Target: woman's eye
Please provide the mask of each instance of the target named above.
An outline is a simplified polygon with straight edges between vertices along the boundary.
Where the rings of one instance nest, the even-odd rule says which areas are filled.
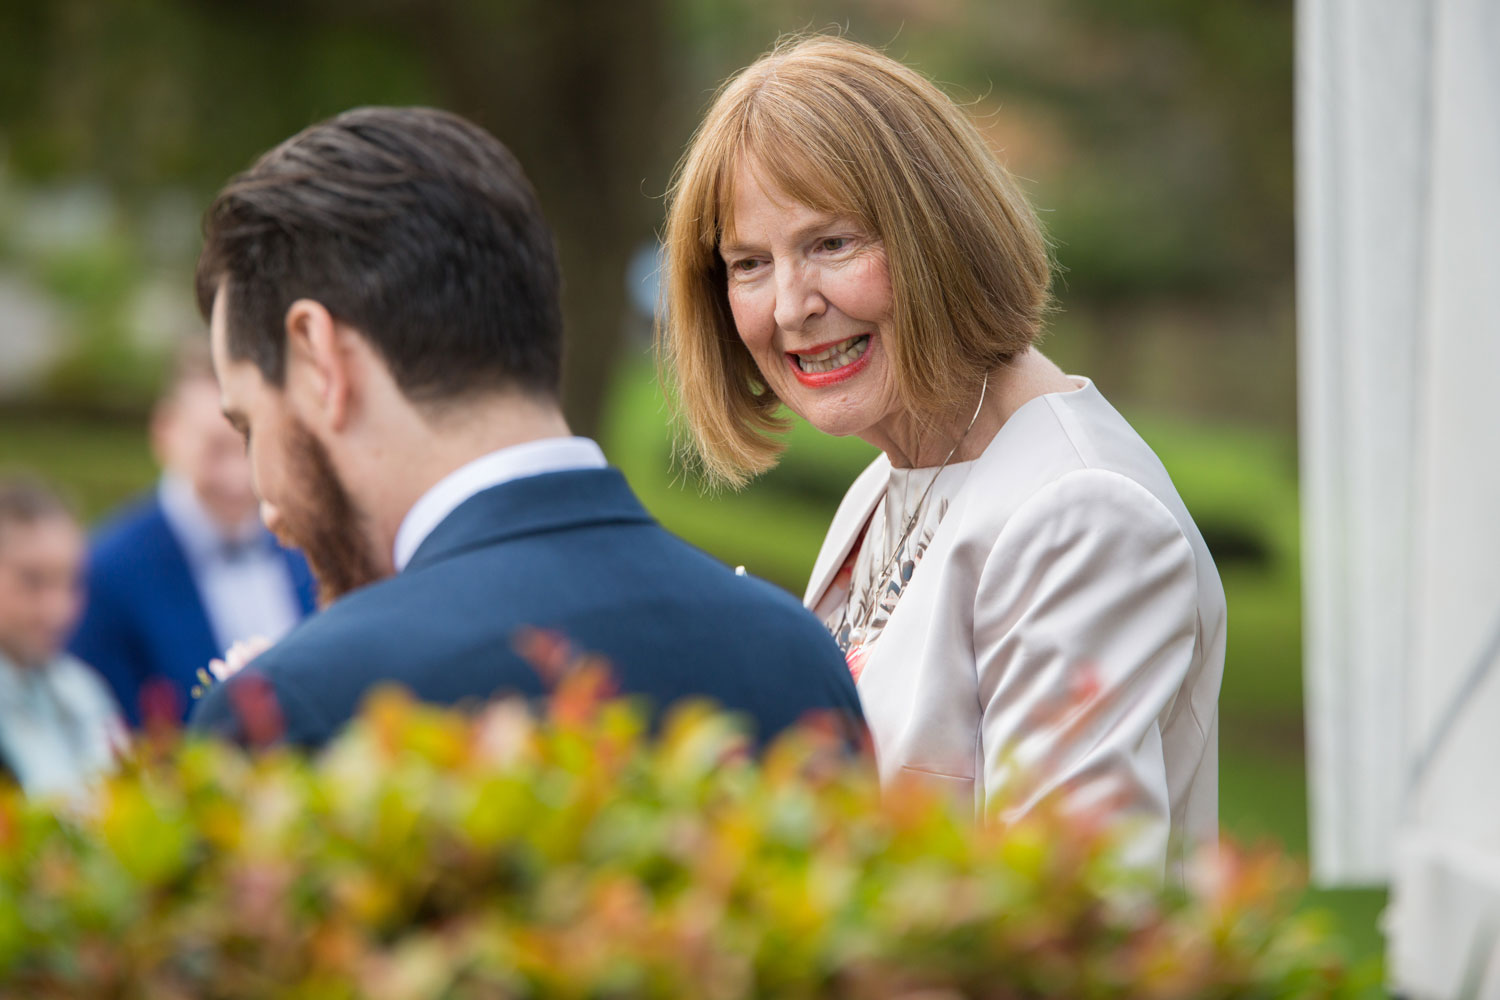
[[[843,249],[850,243],[850,238],[844,237],[834,237],[830,238],[826,238],[820,241],[820,248],[829,252],[835,252]]]
[[[731,266],[732,270],[743,272],[747,272],[752,270],[757,266],[758,261],[754,259],[742,259],[734,262]]]

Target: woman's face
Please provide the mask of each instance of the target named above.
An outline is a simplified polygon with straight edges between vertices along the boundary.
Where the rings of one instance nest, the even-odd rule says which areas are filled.
[[[737,330],[770,387],[787,406],[822,431],[836,435],[858,435],[880,446],[884,427],[900,412],[893,374],[884,345],[891,332],[892,293],[883,244],[857,221],[818,212],[763,184],[753,167],[741,167],[734,186],[734,231],[725,233],[720,249],[727,271],[727,293]]]

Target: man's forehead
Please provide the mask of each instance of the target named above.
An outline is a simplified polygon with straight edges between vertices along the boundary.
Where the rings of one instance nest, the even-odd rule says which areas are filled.
[[[212,368],[221,381],[231,360],[229,353],[230,327],[231,317],[230,312],[233,290],[227,276],[218,283],[210,311],[209,322],[209,352]]]
[[[240,390],[236,388],[241,373],[236,370],[240,368],[255,368],[249,363],[235,364],[228,355],[227,304],[228,287],[225,279],[220,281],[211,310],[210,323],[210,354],[216,385],[216,397],[218,408],[232,419],[238,407],[236,398]]]
[[[227,279],[220,281],[211,306],[209,320],[211,355],[216,368],[218,364],[221,343],[227,333]]]

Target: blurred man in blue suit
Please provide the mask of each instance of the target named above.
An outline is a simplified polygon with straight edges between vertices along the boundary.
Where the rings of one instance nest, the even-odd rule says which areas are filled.
[[[157,489],[107,522],[95,535],[89,562],[86,611],[71,642],[71,651],[106,677],[132,726],[140,725],[144,709],[167,718],[186,719],[198,673],[237,642],[255,638],[278,639],[313,608],[314,585],[303,557],[279,546],[260,521],[242,440],[223,419],[209,351],[201,340],[182,344],[151,421],[152,448],[164,471]]]
[[[684,696],[705,696],[745,715],[763,739],[817,710],[859,724],[860,707],[845,661],[822,626],[786,592],[729,570],[657,526],[592,440],[572,436],[558,404],[562,346],[559,276],[552,239],[529,183],[511,154],[488,133],[454,115],[426,109],[355,110],[308,129],[274,149],[224,189],[207,214],[197,280],[227,418],[244,436],[269,527],[307,554],[328,606],[201,701],[193,725],[254,744],[275,739],[316,747],[338,732],[373,685],[397,681],[425,700],[452,705],[501,693],[540,694],[545,685],[515,647],[530,627],[554,631],[613,662],[618,687],[661,708]]]

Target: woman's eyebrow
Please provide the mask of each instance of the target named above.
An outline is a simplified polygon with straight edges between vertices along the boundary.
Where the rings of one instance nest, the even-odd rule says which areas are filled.
[[[754,248],[747,244],[739,242],[721,243],[719,249],[721,256],[728,257],[740,255],[746,253],[753,252]]]
[[[826,213],[794,229],[790,234],[791,242],[798,243],[831,226],[847,224],[853,225],[854,221],[849,217]],[[720,254],[727,257],[756,251],[761,248],[745,243],[737,241],[726,243],[721,243],[719,249]]]

